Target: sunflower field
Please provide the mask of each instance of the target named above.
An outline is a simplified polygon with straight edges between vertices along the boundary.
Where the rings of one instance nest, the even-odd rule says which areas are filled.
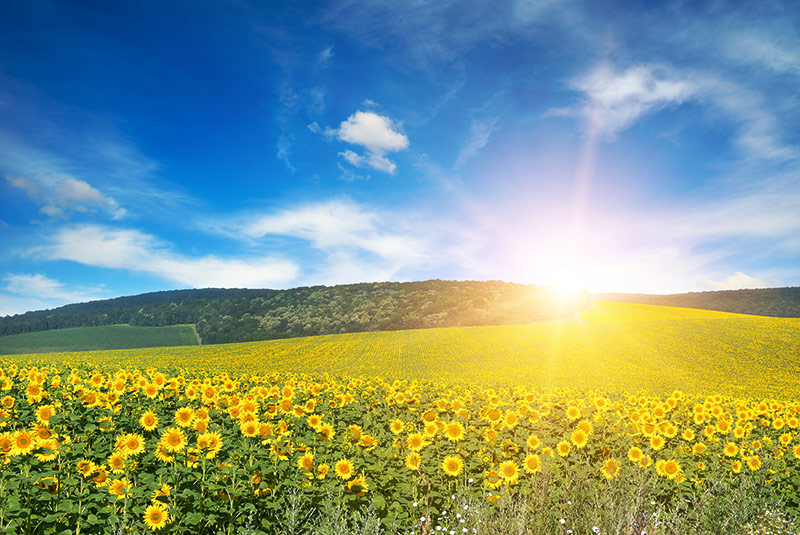
[[[753,497],[788,514],[800,513],[800,398],[789,388],[781,395],[761,395],[757,388],[788,355],[776,352],[770,366],[758,366],[766,357],[741,361],[742,376],[758,376],[754,395],[744,395],[722,383],[718,390],[647,389],[635,379],[655,375],[661,361],[630,375],[632,389],[590,387],[564,367],[559,381],[576,386],[545,386],[524,381],[493,381],[507,370],[455,382],[438,376],[398,378],[405,362],[395,357],[381,361],[378,344],[362,358],[387,365],[386,374],[341,373],[336,353],[311,352],[312,357],[296,356],[294,371],[271,365],[268,343],[216,347],[212,362],[196,352],[194,364],[177,357],[171,366],[154,350],[14,357],[0,362],[0,532],[21,534],[142,533],[307,533],[335,520],[373,522],[373,533],[492,533],[491,522],[524,505],[546,533],[689,533],[670,526],[670,516],[690,522],[697,533],[741,533],[752,512],[732,510],[747,500],[719,501],[724,496]],[[779,328],[776,347],[797,343]],[[633,333],[642,326],[611,323],[612,328]],[[731,518],[731,531],[720,531],[719,517]],[[327,358],[334,373],[317,372]],[[408,370],[422,370],[420,362],[407,362]],[[658,377],[653,384],[678,381]]]

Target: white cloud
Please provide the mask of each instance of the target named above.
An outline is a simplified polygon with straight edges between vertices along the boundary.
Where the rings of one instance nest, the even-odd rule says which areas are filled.
[[[738,126],[738,134],[733,141],[747,159],[758,158],[779,161],[800,160],[800,148],[786,143],[782,140],[781,122],[775,111],[768,105],[764,96],[746,87],[709,73],[685,69],[676,69],[666,65],[654,64],[639,64],[624,70],[617,70],[609,62],[603,62],[588,73],[571,81],[571,87],[585,96],[585,102],[575,106],[549,110],[546,115],[555,116],[576,116],[583,119],[586,131],[592,136],[599,135],[608,140],[614,140],[619,133],[629,128],[642,117],[671,106],[676,106],[691,100],[704,104],[712,111]]]
[[[55,279],[49,278],[42,274],[10,274],[2,278],[4,282],[3,291],[13,294],[24,296],[46,296],[51,299],[68,302],[86,301],[92,299],[96,299],[106,291],[101,288],[94,288],[87,290],[79,290],[67,289],[64,284]]]
[[[339,153],[340,157],[341,156],[352,165],[356,167],[361,167],[365,160],[364,156],[362,156],[348,149],[348,150]]]
[[[771,286],[771,284],[762,279],[750,276],[738,270],[735,274],[723,279],[715,281],[710,279],[705,281],[706,285],[711,288],[729,290],[756,288],[763,288]]]
[[[267,215],[241,217],[238,223],[227,222],[220,227],[230,236],[245,237],[256,243],[283,237],[307,241],[310,247],[324,253],[325,261],[316,265],[308,265],[305,280],[308,284],[374,281],[408,277],[431,266],[458,261],[470,248],[464,242],[477,239],[451,227],[442,221],[424,217],[420,214],[394,213],[369,208],[346,199],[337,199],[307,204],[279,210]]]
[[[56,180],[52,179],[44,182],[21,176],[5,178],[13,186],[23,191],[34,201],[43,205],[40,212],[52,217],[58,217],[69,211],[88,213],[100,208],[109,213],[113,219],[120,219],[125,216],[126,212],[123,208],[120,208],[114,199],[103,194],[85,181],[66,176]]]
[[[338,132],[339,139],[350,143],[363,145],[368,151],[378,153],[403,150],[408,147],[408,138],[395,130],[395,124],[390,118],[371,112],[358,111],[341,123]]]
[[[366,155],[359,155],[350,150],[340,153],[348,162],[357,167],[365,164],[379,171],[391,174],[395,173],[397,167],[395,163],[387,158],[385,154],[407,149],[409,145],[408,137],[396,130],[401,126],[389,118],[370,111],[362,111],[358,110],[352,115],[335,130],[327,126],[324,130],[315,122],[308,125],[310,131],[321,134],[328,138],[335,138],[348,143],[363,146],[366,150]]]
[[[151,274],[184,285],[197,288],[206,287],[265,287],[284,284],[293,280],[297,276],[298,268],[292,261],[272,257],[234,258],[221,258],[216,256],[190,257],[172,252],[168,246],[151,235],[136,230],[111,228],[98,225],[83,225],[60,230],[54,237],[51,244],[38,248],[34,251],[51,260],[66,260],[97,267],[127,270]]]
[[[552,110],[552,114],[580,114],[587,123],[587,129],[608,138],[612,139],[620,132],[628,128],[641,116],[668,106],[682,103],[697,93],[698,88],[696,84],[668,67],[662,65],[644,64],[635,66],[621,72],[616,71],[609,63],[604,62],[587,74],[573,80],[571,84],[572,88],[585,94],[587,101],[580,109]]]
[[[470,130],[470,134],[466,141],[462,146],[457,157],[454,167],[459,168],[469,159],[477,155],[482,148],[489,142],[489,139],[495,128],[495,125],[498,119],[496,118],[488,121],[473,120]]]
[[[733,61],[753,64],[757,66],[761,66],[779,73],[791,73],[796,75],[800,74],[800,39],[797,34],[785,35],[750,29],[736,31],[720,42],[721,49]]]
[[[89,301],[104,298],[108,296],[107,290],[99,287],[81,288],[67,288],[63,282],[38,274],[10,274],[4,277],[2,291],[0,295],[0,316],[18,314],[31,310],[37,310],[57,307],[65,304]]]

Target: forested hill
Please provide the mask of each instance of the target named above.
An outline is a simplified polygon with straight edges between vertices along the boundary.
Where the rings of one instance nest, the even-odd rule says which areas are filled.
[[[285,290],[226,289],[176,290],[70,305],[54,309],[0,318],[0,336],[62,328],[120,324],[155,326],[195,324],[203,343],[239,342],[335,333],[454,326],[468,326],[525,323],[541,320],[570,318],[590,304],[587,292],[578,293],[566,301],[548,288],[493,281],[488,282],[431,280],[422,282],[396,283],[368,283],[348,285],[303,287]]]
[[[800,317],[800,287],[785,287],[780,288],[729,290],[712,291],[665,295],[633,294],[592,294],[591,298],[595,301],[603,301],[626,302],[683,307],[765,316],[782,317]]]

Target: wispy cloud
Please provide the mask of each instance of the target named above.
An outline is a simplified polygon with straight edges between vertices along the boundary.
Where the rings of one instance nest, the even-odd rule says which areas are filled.
[[[583,102],[569,107],[549,110],[545,115],[579,117],[583,122],[585,131],[592,135],[599,135],[607,141],[614,141],[619,134],[647,115],[691,101],[701,104],[712,117],[719,116],[738,127],[738,134],[733,141],[744,157],[783,161],[800,159],[800,148],[783,140],[781,124],[776,112],[766,104],[765,97],[753,90],[715,74],[689,69],[680,69],[664,64],[637,64],[625,69],[618,69],[607,61],[603,61],[587,73],[572,79],[569,86],[584,96]]]
[[[151,235],[132,229],[120,229],[97,225],[81,225],[63,229],[57,232],[47,245],[31,250],[36,256],[51,260],[65,260],[96,267],[125,270],[153,275],[188,287],[259,287],[282,286],[294,280],[298,272],[298,267],[294,262],[274,256],[258,257],[219,257],[214,255],[194,257],[174,252],[171,246]]]
[[[470,228],[427,214],[372,207],[344,198],[309,203],[278,209],[265,214],[245,214],[218,223],[216,230],[231,238],[246,239],[254,247],[274,245],[276,240],[287,239],[299,240],[307,246],[306,253],[317,251],[323,255],[323,261],[307,260],[301,261],[301,282],[305,284],[324,284],[347,283],[380,280],[407,280],[420,277],[431,278],[431,269],[448,265],[459,269],[463,266],[476,263],[474,256],[482,238]],[[294,245],[296,254],[301,255],[303,250],[295,240]]]
[[[43,274],[10,273],[2,278],[3,285],[0,291],[0,316],[18,314],[30,310],[52,308],[71,303],[89,301],[109,297],[109,291],[102,287],[70,287],[60,281],[48,277]]]
[[[394,122],[391,118],[369,111],[362,111],[358,110],[336,128],[327,127],[323,130],[315,121],[307,126],[313,132],[322,134],[328,138],[334,138],[351,144],[363,146],[366,150],[366,155],[360,155],[349,149],[339,154],[343,156],[347,162],[356,167],[368,166],[379,171],[391,174],[395,173],[397,168],[396,164],[385,156],[388,153],[407,149],[409,145],[409,139],[404,134],[398,131],[402,125]]]
[[[498,118],[494,118],[489,120],[473,120],[470,129],[470,134],[462,146],[456,159],[454,166],[456,169],[460,167],[469,159],[477,155],[480,151],[489,141],[491,135],[495,129]]]
[[[54,218],[64,217],[69,212],[76,212],[87,213],[101,209],[108,213],[113,219],[122,219],[126,214],[126,210],[118,206],[114,199],[106,196],[86,182],[70,177],[63,177],[52,183],[43,183],[26,177],[19,176],[5,178],[13,186],[25,192],[31,200],[43,205],[39,212]]]
[[[588,131],[594,132],[612,141],[622,131],[628,128],[641,117],[669,106],[681,104],[699,91],[697,85],[665,65],[638,65],[619,72],[609,62],[603,62],[588,73],[572,80],[570,84],[572,88],[585,96],[585,102],[573,108],[550,110],[549,115],[575,115],[582,118]]]

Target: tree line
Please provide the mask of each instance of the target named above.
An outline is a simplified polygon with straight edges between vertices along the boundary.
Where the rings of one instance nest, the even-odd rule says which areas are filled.
[[[330,286],[315,286],[281,290],[235,289],[207,289],[166,291],[72,305],[0,318],[0,335],[6,335],[71,327],[122,324],[153,326],[195,324],[204,344],[250,341],[338,333],[440,327],[511,324],[571,318],[590,304],[587,291],[578,292],[566,299],[547,287],[492,281],[430,281],[402,283],[385,282]]]
[[[796,318],[800,317],[800,287],[730,290],[724,290],[665,295],[631,294],[592,294],[593,300],[598,301],[628,302],[659,305],[702,309],[736,313],[777,317],[789,317]]]

